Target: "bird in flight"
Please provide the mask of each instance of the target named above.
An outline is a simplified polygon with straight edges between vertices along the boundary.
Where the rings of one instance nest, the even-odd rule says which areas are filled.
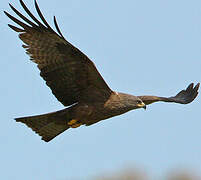
[[[55,32],[49,25],[42,14],[36,1],[35,2],[35,8],[41,20],[39,20],[31,13],[22,0],[19,0],[22,7],[28,15],[30,19],[21,14],[16,8],[9,4],[11,8],[22,21],[18,19],[6,12],[4,13],[13,21],[20,26],[18,27],[9,24],[8,26],[19,34],[19,38],[23,41],[24,45],[23,46],[33,62],[36,63],[38,68],[39,68],[41,77],[45,80],[47,85],[55,96],[66,108],[62,110],[46,114],[41,115],[17,118],[14,120],[25,124],[42,137],[42,140],[48,142],[69,128],[76,128],[82,125],[89,126],[100,121],[122,114],[135,109],[142,108],[146,109],[146,105],[148,105],[158,101],[178,103],[183,104],[187,104],[193,101],[198,94],[199,84],[195,85],[192,83],[185,89],[181,91],[175,96],[169,97],[147,96],[135,96],[123,93],[112,91],[96,68],[93,62],[84,54],[65,39],[59,28],[55,16],[54,18]]]

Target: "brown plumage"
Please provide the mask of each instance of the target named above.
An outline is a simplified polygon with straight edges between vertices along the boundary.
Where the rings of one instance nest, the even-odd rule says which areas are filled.
[[[16,122],[21,122],[25,124],[42,137],[43,140],[47,142],[69,128],[75,128],[81,125],[90,125],[100,121],[126,112],[138,108],[146,108],[146,105],[159,101],[180,103],[185,104],[192,102],[197,96],[199,87],[199,83],[194,87],[193,83],[189,85],[187,89],[180,92],[175,96],[169,98],[153,96],[134,96],[122,93],[118,93],[111,90],[102,77],[91,60],[78,49],[67,41],[66,41],[59,28],[54,16],[54,22],[57,32],[52,29],[46,21],[41,12],[36,1],[35,2],[35,6],[38,14],[42,21],[41,23],[28,9],[22,0],[19,0],[23,8],[32,20],[29,20],[10,4],[11,8],[25,23],[17,19],[6,12],[5,13],[10,19],[20,26],[19,28],[9,24],[10,28],[19,33],[19,37],[24,43],[23,47],[25,48],[32,61],[36,63],[41,72],[40,74],[52,91],[52,92],[61,103],[65,106],[70,106],[63,110],[38,116],[25,117],[21,118],[16,118]]]

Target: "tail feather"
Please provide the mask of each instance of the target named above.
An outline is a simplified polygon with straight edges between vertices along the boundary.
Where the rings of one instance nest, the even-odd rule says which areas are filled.
[[[47,142],[48,142],[63,132],[69,128],[69,126],[59,125],[61,124],[56,124],[53,122],[44,127],[39,130],[38,133],[41,137],[42,135],[42,140],[46,141]]]
[[[48,142],[69,128],[68,124],[67,123],[70,119],[69,112],[68,114],[68,109],[65,109],[63,110],[51,113],[35,116],[26,117],[18,118],[14,119],[18,122],[24,123],[25,124],[29,127],[36,133],[40,136],[41,136],[44,141]]]

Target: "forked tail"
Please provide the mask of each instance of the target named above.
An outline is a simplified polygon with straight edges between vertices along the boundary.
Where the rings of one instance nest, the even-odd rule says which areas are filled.
[[[69,128],[68,124],[67,124],[68,122],[71,118],[68,109],[63,109],[65,110],[62,110],[46,114],[34,116],[18,118],[14,119],[18,122],[20,122],[25,124],[29,127],[36,133],[41,136],[42,136],[42,140],[48,142]]]

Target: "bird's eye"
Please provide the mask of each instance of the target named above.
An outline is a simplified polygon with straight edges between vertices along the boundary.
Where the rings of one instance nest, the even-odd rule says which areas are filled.
[[[143,102],[141,100],[137,100],[137,104],[141,104]]]

